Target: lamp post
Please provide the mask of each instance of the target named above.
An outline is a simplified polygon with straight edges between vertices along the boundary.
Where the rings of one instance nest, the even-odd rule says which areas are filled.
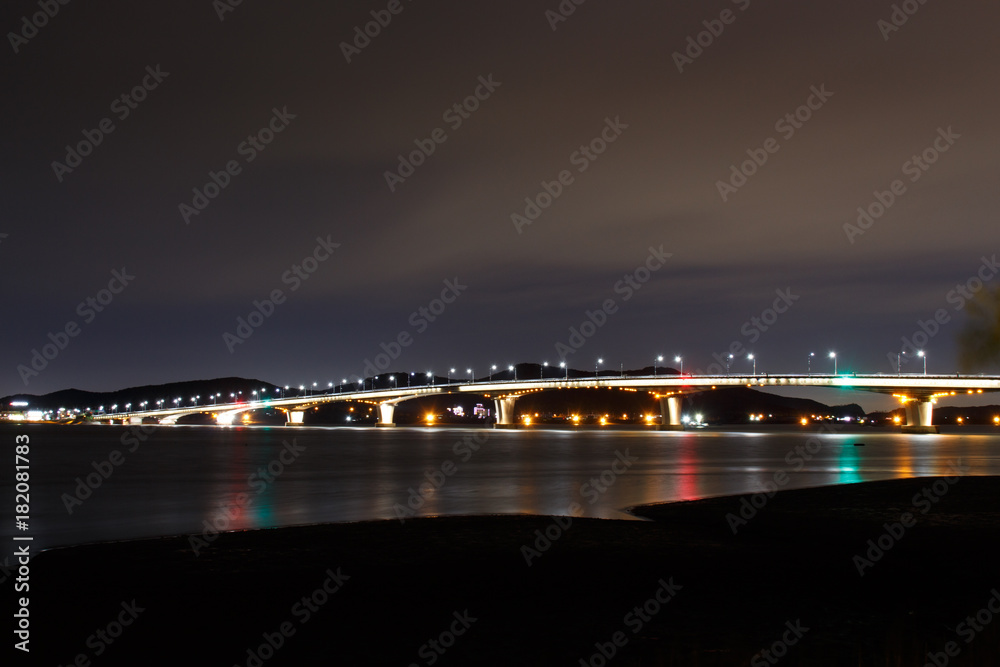
[[[926,367],[927,359],[926,355],[923,350],[919,350],[917,355],[923,359],[923,373],[926,377],[927,373],[927,369]]]
[[[494,363],[493,365],[491,365],[490,380],[492,383],[493,374],[494,373],[497,367]]]
[[[901,350],[901,351],[897,353],[897,375],[901,377],[901,356],[905,356],[906,353],[905,350]]]
[[[727,378],[730,374],[730,368],[731,362],[734,358],[733,354],[729,354],[727,358],[727,363],[726,372]]]
[[[565,369],[565,374],[564,379],[568,381],[568,367],[565,361],[561,362],[560,363],[560,367]]]
[[[603,359],[599,357],[596,361],[595,366],[595,379],[598,379],[599,375],[599,365],[603,363]]]
[[[447,384],[451,384],[451,374],[455,373],[455,369],[454,368],[450,368],[448,374],[447,380]]]
[[[470,379],[472,383],[475,383],[475,379],[474,370],[471,368],[467,369]]]
[[[753,362],[753,375],[756,376],[756,359],[754,353],[749,353],[747,359]]]
[[[837,373],[837,357],[836,353],[831,351],[828,356],[834,361],[834,374],[836,377]]]
[[[509,365],[508,370],[513,372],[513,377],[515,381],[517,380],[516,365]]]
[[[657,362],[661,362],[663,361],[663,357],[664,356],[660,355],[654,359],[654,371],[653,375],[655,378],[657,371]]]
[[[681,363],[680,364],[680,373],[683,377],[683,360],[681,356],[675,356],[675,362]]]
[[[428,379],[428,384],[432,386],[433,386],[433,381],[434,379],[433,372],[428,371],[430,372],[425,373]]]

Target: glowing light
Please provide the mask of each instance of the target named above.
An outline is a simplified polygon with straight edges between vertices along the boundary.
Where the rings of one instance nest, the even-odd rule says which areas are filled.
[[[532,422],[532,418],[529,416],[525,416],[523,420],[525,425],[530,425]]]
[[[900,416],[896,416],[893,418],[893,422],[896,424],[901,424],[902,419],[901,418]]]
[[[429,413],[425,416],[425,420],[429,423],[433,423],[435,419],[434,415]]]
[[[994,416],[993,421],[994,424],[996,425],[1000,425],[1000,416]]]
[[[605,426],[607,422],[605,417],[601,417],[600,419],[600,423],[603,427],[604,424]]]
[[[804,426],[809,424],[807,423],[809,423],[807,418],[803,417],[800,420],[800,424]]]
[[[574,423],[578,423],[580,420],[580,416],[576,414],[572,415],[572,420]]]
[[[959,417],[958,416],[957,421],[959,424],[963,424],[964,423],[964,419],[963,417]]]

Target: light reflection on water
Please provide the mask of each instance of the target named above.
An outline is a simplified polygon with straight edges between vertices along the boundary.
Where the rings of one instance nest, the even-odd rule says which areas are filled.
[[[19,429],[31,435],[32,530],[36,548],[96,541],[201,532],[207,522],[231,530],[314,523],[460,514],[567,514],[576,503],[582,516],[629,519],[621,510],[633,505],[755,492],[774,487],[777,473],[787,473],[786,489],[904,477],[954,474],[951,465],[960,459],[973,475],[1000,475],[998,439],[990,430],[979,434],[908,435],[873,429],[829,435],[792,427],[783,430],[660,432],[612,430],[508,430],[403,428],[390,429],[237,427],[159,427],[132,453],[119,442],[127,427],[96,426],[76,427],[34,426]],[[65,510],[65,497],[117,448],[126,459],[71,515]],[[796,457],[811,436],[823,445],[796,472]],[[294,461],[281,453],[291,439],[305,448]],[[0,518],[7,532],[13,523],[10,502],[0,506]],[[3,487],[13,486],[10,466],[0,472]],[[625,467],[625,452],[636,460]],[[11,430],[0,426],[0,437]]]

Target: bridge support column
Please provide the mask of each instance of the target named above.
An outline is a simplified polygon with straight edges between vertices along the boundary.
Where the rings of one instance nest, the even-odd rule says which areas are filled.
[[[288,421],[286,422],[286,426],[293,426],[302,425],[304,421],[304,417],[305,411],[301,410],[287,410]]]
[[[395,408],[395,404],[386,402],[379,404],[379,420],[377,424],[378,427],[394,427],[393,418]]]
[[[682,396],[670,396],[659,398],[661,409],[662,421],[659,430],[685,430],[681,421],[682,403]]]
[[[497,420],[494,426],[496,428],[501,428],[514,429],[519,427],[516,421],[514,410],[515,404],[518,397],[506,397],[502,398],[494,399],[496,408]]]
[[[938,427],[934,426],[932,422],[933,410],[933,403],[928,399],[919,399],[905,403],[905,409],[907,424],[900,429],[905,433],[939,433]]]

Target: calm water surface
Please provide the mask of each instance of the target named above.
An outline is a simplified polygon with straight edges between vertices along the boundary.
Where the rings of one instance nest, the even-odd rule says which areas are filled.
[[[970,475],[1000,475],[1000,439],[996,431],[954,431],[938,435],[907,435],[879,429],[862,429],[830,435],[811,428],[675,432],[608,430],[496,430],[449,428],[324,428],[147,426],[148,436],[122,426],[3,425],[0,434],[10,455],[0,470],[2,558],[10,553],[11,533],[34,536],[33,549],[93,542],[202,532],[205,523],[243,506],[230,521],[230,530],[306,524],[396,518],[403,509],[422,503],[413,513],[419,516],[473,514],[568,514],[573,502],[582,506],[583,517],[631,518],[620,510],[633,505],[761,491],[781,470],[788,473],[786,489],[907,477],[952,474],[951,463],[961,460]],[[21,432],[30,435],[31,520],[27,533],[14,529],[14,437]],[[85,479],[98,480],[94,465],[108,461],[116,449],[124,460],[103,480],[81,504],[69,501]],[[815,454],[803,453],[810,437]]]

